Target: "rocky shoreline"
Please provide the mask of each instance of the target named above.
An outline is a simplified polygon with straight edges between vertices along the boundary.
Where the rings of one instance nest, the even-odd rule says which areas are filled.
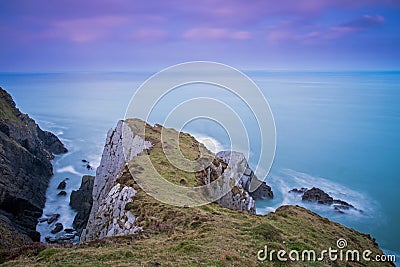
[[[261,249],[267,242],[272,248],[281,249],[285,246],[307,248],[310,243],[321,249],[334,244],[338,238],[347,238],[351,247],[382,253],[374,239],[367,235],[359,233],[298,206],[283,206],[266,216],[255,216],[255,199],[272,199],[274,195],[270,186],[258,179],[242,153],[225,151],[215,154],[212,162],[206,169],[190,174],[185,174],[168,165],[160,153],[161,145],[160,133],[164,127],[160,125],[152,126],[140,120],[119,121],[115,129],[109,130],[100,165],[95,176],[83,176],[80,188],[72,192],[69,205],[77,212],[73,224],[74,229],[66,228],[58,220],[62,214],[52,214],[41,218],[45,200],[45,193],[50,178],[53,174],[51,163],[54,154],[68,152],[55,135],[41,130],[35,122],[17,109],[10,95],[0,88],[0,164],[2,172],[0,178],[0,262],[21,255],[20,261],[28,265],[38,261],[37,254],[46,248],[39,260],[45,265],[78,263],[87,264],[87,256],[94,251],[115,257],[115,263],[127,264],[146,262],[156,266],[165,255],[178,255],[184,259],[181,263],[201,262],[210,259],[214,262],[257,264],[256,258],[248,258],[249,249]],[[199,207],[174,206],[161,203],[145,193],[134,180],[146,171],[140,164],[140,157],[145,155],[153,157],[155,167],[167,174],[167,178],[182,185],[192,185],[199,186],[209,184],[220,176],[227,176],[229,184],[234,185],[231,190],[213,203]],[[319,188],[292,189],[289,194],[299,194],[304,201],[330,206],[340,214],[351,209],[360,211],[351,204],[339,199],[335,199]],[[188,134],[180,133],[182,137],[183,152],[190,156],[197,155],[203,145]],[[31,242],[39,240],[40,236],[35,230],[38,220],[49,225],[54,236],[44,238],[49,245]],[[134,172],[129,171],[124,154],[122,138],[128,136],[129,158],[137,164]],[[58,197],[65,197],[68,186],[68,178],[57,185]],[[90,261],[101,266],[103,257],[98,258],[94,255]],[[216,192],[222,192],[227,184],[217,184]],[[80,241],[79,250],[67,248]],[[140,127],[145,127],[150,136],[143,136]],[[86,169],[93,168],[88,161],[82,160]],[[304,241],[298,232],[310,233]],[[222,243],[232,255],[220,250]],[[115,251],[123,251],[123,257],[116,256]],[[142,257],[153,259],[149,262],[142,261]],[[132,244],[139,249],[132,250]],[[58,252],[64,253],[57,257]]]
[[[43,130],[26,114],[21,113],[11,96],[4,89],[0,88],[0,204],[0,231],[2,235],[0,242],[0,251],[6,251],[11,246],[40,240],[40,235],[36,230],[37,219],[41,217],[46,199],[46,191],[49,181],[53,174],[53,170],[51,160],[54,159],[54,154],[66,153],[68,151],[57,137],[53,134]],[[20,236],[20,238],[14,239],[14,235]]]
[[[310,202],[328,206],[332,207],[334,211],[342,214],[346,213],[346,211],[350,210],[354,210],[362,213],[363,211],[354,207],[353,205],[345,201],[339,199],[335,199],[321,189],[314,187],[310,189],[302,187],[303,188],[294,188],[287,193],[292,194],[297,194],[301,195],[303,202]]]

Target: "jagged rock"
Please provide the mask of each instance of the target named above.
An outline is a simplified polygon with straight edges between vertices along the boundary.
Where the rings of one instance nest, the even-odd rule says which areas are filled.
[[[61,196],[66,196],[67,194],[67,192],[65,191],[61,191],[56,195]]]
[[[254,199],[273,199],[273,193],[270,186],[268,186],[265,182],[258,180],[254,173],[249,166],[245,157],[243,153],[232,151],[221,151],[215,155],[229,165],[229,163],[239,166],[238,171],[234,176],[235,177],[240,176],[240,180],[238,182],[250,195]]]
[[[20,112],[12,98],[6,91],[0,88],[0,211],[4,211],[14,228],[22,234],[27,236],[34,241],[39,241],[40,236],[36,229],[37,220],[41,217],[46,198],[45,195],[49,180],[53,173],[50,160],[54,158],[53,154],[63,153],[67,151],[64,146],[54,134],[41,130],[34,120],[27,115]]]
[[[13,250],[17,247],[21,247],[31,242],[32,242],[32,238],[30,238],[27,234],[23,233],[19,227],[16,223],[9,219],[10,216],[1,211],[0,212],[0,265],[4,259],[8,256],[7,252],[11,252]]]
[[[217,179],[221,179],[222,183],[217,183],[212,186],[212,191],[210,194],[221,197],[215,201],[217,203],[224,207],[241,211],[253,214],[255,213],[255,204],[254,200],[238,181],[240,177],[237,173],[241,173],[240,169],[243,164],[247,164],[240,155],[233,160],[230,161],[231,164],[226,163],[222,158],[215,160],[204,170],[198,173],[197,175],[204,185],[206,184],[210,184]],[[236,184],[231,190],[231,177],[239,177],[232,183]]]
[[[304,194],[308,189],[309,188],[305,188],[303,187],[299,189],[295,188],[289,191],[289,193]]]
[[[41,130],[38,125],[37,127],[37,131],[39,139],[41,140],[47,149],[51,152],[55,154],[60,154],[68,152],[68,151],[60,141],[53,133]]]
[[[302,201],[306,201],[315,202],[319,204],[328,205],[332,205],[334,210],[337,212],[342,213],[346,210],[353,209],[362,212],[362,211],[357,209],[352,205],[348,203],[345,201],[338,199],[333,199],[330,195],[326,193],[322,190],[318,188],[313,187],[313,188],[309,190],[303,187],[299,189],[295,188],[289,191],[289,193],[303,194],[302,197]]]
[[[73,233],[67,233],[63,234],[59,232],[58,232],[56,236],[46,236],[45,239],[46,243],[51,244],[71,244],[76,244],[76,241],[78,241],[74,238],[77,236]]]
[[[57,190],[65,190],[66,189],[66,185],[67,185],[65,180],[61,181],[63,182],[60,182],[57,188]]]
[[[68,229],[64,229],[64,233],[65,232],[69,234],[73,233],[75,230],[71,228],[66,228]]]
[[[60,214],[55,214],[53,215],[47,220],[48,224],[51,224],[56,221],[60,218]]]
[[[129,160],[151,147],[151,143],[145,140],[140,136],[133,133],[129,126],[125,125],[123,121],[119,121],[115,130],[110,130],[107,135],[107,138],[100,164],[96,171],[92,195],[93,195],[93,203],[86,228],[82,232],[81,237],[81,241],[91,240],[113,234],[124,233],[133,233],[140,229],[131,227],[125,231],[121,230],[120,225],[115,221],[119,218],[127,217],[132,218],[133,214],[128,211],[124,211],[123,203],[131,201],[126,199],[118,204],[109,201],[121,199],[122,190],[124,192],[128,191],[129,195],[133,196],[134,188],[121,188],[121,191],[115,191],[115,184],[118,174],[122,171],[125,164],[125,156]],[[124,154],[123,142],[125,147],[131,149]],[[107,211],[106,215],[101,214],[105,211]],[[110,224],[106,225],[107,219]],[[121,138],[124,134],[124,140]],[[115,207],[121,208],[121,210]]]
[[[338,205],[334,205],[337,206],[340,208],[345,209],[354,208],[354,206],[342,200],[336,199],[334,199],[333,203]]]
[[[39,218],[38,221],[40,223],[47,222],[48,220],[48,218]]]
[[[271,187],[269,186],[264,182],[259,181],[259,180],[254,179],[251,181],[256,181],[261,184],[257,186],[257,189],[250,194],[254,199],[272,199],[273,197],[273,193]]]
[[[62,231],[63,229],[63,225],[60,223],[56,223],[55,226],[56,227],[52,230],[51,231],[52,234],[56,234]]]
[[[135,225],[136,217],[129,210],[125,210],[126,205],[131,202],[136,193],[134,188],[127,186],[122,186],[118,182],[110,191],[105,199],[100,204],[96,219],[96,225],[94,229],[89,227],[89,224],[86,228],[86,232],[82,232],[81,240],[90,240],[94,238],[127,234],[133,234],[142,229]]]
[[[304,193],[302,197],[302,201],[305,201],[316,202],[320,204],[329,205],[333,204],[333,198],[326,193],[322,190],[318,188],[313,187],[312,189],[308,190]]]
[[[85,241],[115,235],[134,233],[142,229],[135,226],[136,216],[129,211],[126,211],[124,207],[129,203],[133,201],[132,199],[136,194],[136,190],[132,187],[118,183],[118,177],[122,176],[126,165],[125,160],[129,161],[134,157],[144,152],[151,153],[151,143],[144,140],[142,136],[137,134],[127,125],[123,121],[119,121],[115,130],[109,130],[100,165],[96,172],[93,190],[93,204],[86,227],[82,232],[80,240]],[[259,198],[271,198],[273,195],[270,187],[258,180],[249,167],[246,159],[242,153],[232,152],[221,152],[216,155],[220,159],[215,159],[211,165],[196,174],[203,184],[209,184],[217,178],[222,175],[222,183],[214,183],[210,190],[210,195],[223,196],[215,201],[225,207],[243,211],[249,213],[255,213],[255,202],[251,194]],[[232,189],[231,181],[235,185]],[[126,149],[124,158],[124,147]],[[228,155],[230,160],[227,160]]]
[[[76,190],[72,191],[70,198],[70,205],[73,209],[77,211],[77,213],[74,219],[73,224],[74,229],[80,234],[87,224],[92,206],[93,200],[92,194],[94,183],[94,176],[83,176],[81,184],[79,190],[75,191]]]

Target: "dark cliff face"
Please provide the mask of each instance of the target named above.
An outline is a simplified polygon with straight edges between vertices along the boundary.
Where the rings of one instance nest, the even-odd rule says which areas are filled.
[[[89,217],[93,202],[92,192],[93,190],[95,176],[83,176],[80,188],[76,191],[72,191],[70,198],[70,205],[73,209],[77,211],[77,213],[74,219],[73,224],[74,229],[78,232],[79,236],[81,234],[82,230],[86,227]]]
[[[61,142],[54,134],[44,131],[27,115],[20,112],[12,98],[7,92],[0,87],[0,226],[3,230],[7,228],[27,236],[27,240],[39,241],[39,234],[35,231],[37,220],[41,215],[45,202],[45,195],[49,180],[53,173],[52,166],[50,160],[54,158],[54,154],[64,153],[68,151]],[[0,250],[7,240],[2,239],[0,242]],[[7,223],[1,224],[2,221]]]

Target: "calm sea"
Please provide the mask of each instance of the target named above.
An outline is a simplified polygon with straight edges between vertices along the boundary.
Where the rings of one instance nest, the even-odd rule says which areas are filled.
[[[385,251],[400,255],[400,231],[398,225],[400,218],[400,115],[400,72],[281,72],[247,71],[246,74],[256,82],[269,102],[275,119],[277,135],[277,149],[274,163],[267,179],[275,194],[275,200],[257,202],[257,212],[264,214],[283,204],[299,204],[352,228],[371,234]],[[70,150],[68,154],[57,157],[54,163],[55,173],[48,190],[44,214],[61,213],[60,221],[67,227],[71,227],[74,213],[68,206],[70,191],[79,188],[82,174],[94,174],[94,170],[87,170],[82,163],[83,159],[88,160],[95,168],[99,163],[107,131],[115,126],[118,119],[124,118],[125,111],[134,92],[152,73],[0,73],[0,86],[10,92],[21,110],[31,115],[44,129],[51,130],[59,136]],[[165,97],[149,119],[151,123],[160,122],[170,109],[186,99],[197,97],[215,97],[232,105],[246,118],[246,110],[233,96],[214,88],[198,85],[192,88],[185,88]],[[363,211],[339,214],[326,207],[304,204],[298,197],[286,193],[293,187],[319,187],[337,198],[347,201]],[[185,125],[183,130],[193,133],[199,140],[204,140],[218,149],[229,148],[229,136],[223,128],[211,121],[199,119]],[[255,140],[251,146],[251,155],[260,154],[257,125],[250,119],[246,125],[250,138]],[[57,184],[67,177],[67,197],[57,197]],[[43,237],[50,234],[46,224],[39,224],[38,228]],[[250,156],[250,163],[253,167],[256,163]]]

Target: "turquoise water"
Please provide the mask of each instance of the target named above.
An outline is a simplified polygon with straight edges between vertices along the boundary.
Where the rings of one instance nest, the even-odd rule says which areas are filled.
[[[400,254],[400,231],[398,227],[400,195],[398,191],[400,187],[400,72],[394,72],[295,72],[275,72],[247,71],[248,75],[256,82],[268,100],[275,118],[277,134],[277,148],[275,160],[267,181],[271,185],[276,197],[273,201],[257,201],[257,212],[266,213],[283,204],[302,204],[298,198],[286,193],[294,187],[308,187],[317,186],[338,198],[348,201],[365,212],[351,212],[347,214],[338,214],[324,207],[313,205],[304,206],[362,232],[370,233],[385,250]],[[107,130],[115,126],[118,119],[122,119],[134,90],[153,73],[75,73],[29,74],[0,73],[0,85],[11,93],[21,110],[31,115],[42,127],[58,134],[66,144],[71,152],[54,160],[55,173],[48,190],[48,199],[44,213],[50,214],[55,212],[62,213],[61,221],[67,227],[72,224],[74,212],[67,206],[70,192],[79,187],[81,175],[95,173],[85,169],[80,160],[87,158],[95,167],[99,162]],[[198,86],[194,89],[188,88],[166,97],[150,118],[151,123],[160,122],[170,108],[185,99],[202,96],[216,97],[235,106],[247,121],[246,126],[252,141],[250,163],[253,167],[256,163],[254,155],[260,154],[259,135],[255,124],[245,107],[241,107],[240,102],[230,95],[217,89]],[[198,120],[186,125],[184,130],[193,133],[200,139],[211,138],[218,148],[228,148],[230,144],[227,133],[219,126],[204,120]],[[68,177],[67,198],[56,197],[56,187],[60,181]],[[49,234],[46,225],[37,225],[43,235]]]

